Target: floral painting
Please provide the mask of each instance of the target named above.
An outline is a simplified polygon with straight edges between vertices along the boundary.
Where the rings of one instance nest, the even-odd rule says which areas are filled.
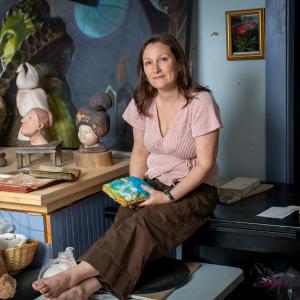
[[[263,7],[258,9],[252,9],[240,11],[232,11],[226,12],[227,32],[227,57],[229,60],[246,59],[255,59],[264,58],[264,11]]]

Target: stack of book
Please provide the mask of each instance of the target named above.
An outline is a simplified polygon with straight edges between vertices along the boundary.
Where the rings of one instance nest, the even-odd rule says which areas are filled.
[[[240,177],[236,177],[217,188],[221,204],[222,203],[228,204],[236,202],[244,198],[246,198],[265,191],[273,187],[273,184],[267,184],[261,183],[259,178]]]
[[[37,168],[30,168],[29,175],[36,177],[50,178],[52,179],[61,180],[65,180],[74,181],[78,179],[80,175],[81,171],[80,169],[76,168],[68,168],[64,167],[48,166],[41,165]]]

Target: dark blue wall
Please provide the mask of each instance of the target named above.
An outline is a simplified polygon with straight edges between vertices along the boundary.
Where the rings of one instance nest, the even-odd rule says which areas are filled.
[[[294,0],[280,0],[274,1],[270,0],[266,0],[265,12],[266,12],[265,24],[266,32],[266,103],[267,107],[266,126],[267,137],[266,144],[266,177],[268,181],[287,183],[294,183],[294,91],[293,93],[294,73],[294,23],[293,12]]]

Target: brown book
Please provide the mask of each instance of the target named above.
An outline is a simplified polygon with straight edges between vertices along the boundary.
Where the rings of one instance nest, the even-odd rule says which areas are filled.
[[[42,165],[37,168],[32,168],[30,169],[29,174],[35,177],[39,177],[50,178],[60,180],[65,180],[74,181],[78,179],[80,175],[81,171],[80,169],[76,168],[55,167],[53,166],[44,166]]]

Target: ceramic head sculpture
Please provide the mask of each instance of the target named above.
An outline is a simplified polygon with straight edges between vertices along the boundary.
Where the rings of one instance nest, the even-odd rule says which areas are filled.
[[[44,130],[50,127],[51,125],[51,119],[50,121],[48,112],[40,108],[33,108],[22,118],[21,122],[21,126],[20,130],[23,135],[29,139],[30,143],[30,145],[43,145],[48,144],[48,142],[43,135]]]
[[[0,299],[8,299],[13,297],[16,291],[16,280],[8,274],[8,273],[4,259],[2,256],[1,252],[0,255]]]
[[[26,62],[26,67],[22,64],[18,67],[17,71],[18,75],[17,74],[16,84],[18,88],[17,96],[16,100],[19,113],[23,117],[33,108],[40,108],[48,112],[50,123],[50,127],[53,122],[53,118],[52,114],[49,110],[47,96],[44,90],[40,88],[38,88],[39,78],[38,74],[36,70],[33,66]],[[22,140],[29,140],[20,131],[17,139]]]
[[[106,110],[110,108],[112,104],[112,101],[109,95],[104,93],[97,93],[91,100],[88,106],[84,106],[80,108],[76,116],[76,124],[78,128],[78,137],[81,143],[79,150],[81,152],[103,152],[108,151],[108,147],[99,140],[103,137],[109,132],[110,126],[110,120]]]

